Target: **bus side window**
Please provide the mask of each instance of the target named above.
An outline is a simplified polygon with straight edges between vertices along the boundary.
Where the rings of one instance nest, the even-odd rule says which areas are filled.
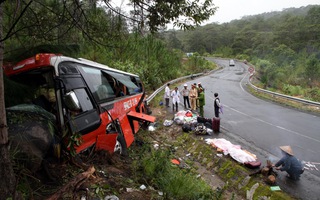
[[[107,99],[108,97],[108,90],[106,85],[99,85],[97,91],[98,98],[101,100],[103,99]]]
[[[120,82],[119,82],[117,86],[116,87],[116,97],[126,96],[128,94],[127,89],[127,87]]]
[[[109,75],[105,73],[101,73],[106,77],[107,81],[107,83],[110,87],[110,92],[112,92],[115,97],[116,95],[116,80],[112,77]]]
[[[141,82],[139,78],[133,77],[131,77],[131,81],[139,87],[134,89],[134,93],[139,93],[143,91],[143,87]]]
[[[96,102],[101,103],[106,102],[112,100],[115,96],[115,92],[113,84],[113,78],[99,69],[96,69],[92,67],[79,65],[81,68],[81,73],[83,76],[88,85],[91,92],[92,92],[94,99],[95,97]]]

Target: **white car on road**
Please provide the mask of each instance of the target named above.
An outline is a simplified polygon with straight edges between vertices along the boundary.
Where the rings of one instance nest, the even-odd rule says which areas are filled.
[[[235,66],[235,64],[234,60],[231,59],[229,62],[229,66]]]

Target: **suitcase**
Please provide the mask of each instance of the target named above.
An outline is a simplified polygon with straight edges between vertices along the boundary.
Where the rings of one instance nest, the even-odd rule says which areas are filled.
[[[212,121],[212,130],[215,132],[220,132],[220,118],[218,118],[214,117]]]

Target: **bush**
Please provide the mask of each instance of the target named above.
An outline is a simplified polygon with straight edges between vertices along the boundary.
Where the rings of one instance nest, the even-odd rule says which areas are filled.
[[[320,88],[312,88],[307,90],[307,96],[306,94],[307,98],[308,98],[314,101],[320,102]]]
[[[293,96],[298,96],[303,95],[304,92],[301,86],[295,86],[288,84],[284,84],[282,89],[285,94]]]
[[[170,159],[171,154],[169,150],[158,150],[156,151],[151,151],[151,153],[144,156],[142,160],[140,168],[141,168],[145,179],[164,192],[166,196],[166,199],[214,199],[214,193],[210,186],[204,181],[200,179],[197,179],[195,175],[183,169],[179,168],[175,165],[171,164]]]

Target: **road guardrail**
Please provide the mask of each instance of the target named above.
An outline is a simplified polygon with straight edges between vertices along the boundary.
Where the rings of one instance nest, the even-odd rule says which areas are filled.
[[[150,95],[146,98],[147,105],[150,101],[160,92],[166,87],[167,83],[170,83],[171,84],[182,80],[185,79],[198,77],[203,75],[207,73],[197,73],[198,74],[193,74],[186,76],[175,79],[170,81],[166,83],[156,90]],[[219,70],[221,69],[220,65],[217,69],[211,70],[208,74],[214,73],[214,72]]]
[[[181,80],[191,78],[197,77],[202,75],[205,73],[200,73],[196,74],[193,74],[186,76],[175,79],[170,81],[166,83],[156,90],[150,95],[148,96],[146,100],[146,101],[148,105],[150,101],[159,93],[166,87],[167,83],[171,83],[169,84],[175,83]]]
[[[250,87],[251,87],[255,90],[260,92],[269,94],[274,95],[274,96],[283,98],[288,99],[292,101],[293,101],[309,105],[316,106],[320,107],[320,103],[318,102],[313,101],[300,98],[294,97],[287,95],[282,94],[270,91],[263,89],[257,87],[251,83],[252,74],[251,74],[249,79],[249,83]]]

